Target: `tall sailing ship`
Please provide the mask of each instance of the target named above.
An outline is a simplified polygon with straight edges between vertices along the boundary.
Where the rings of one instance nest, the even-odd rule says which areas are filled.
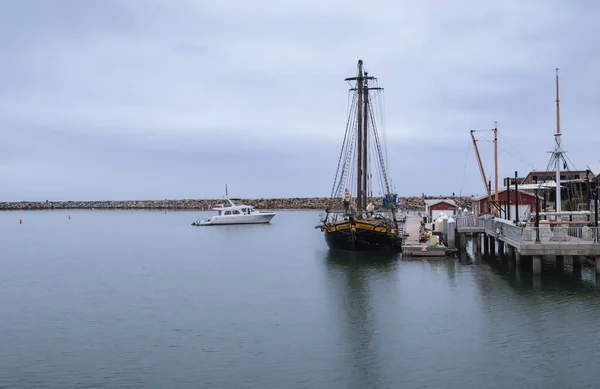
[[[325,240],[331,250],[365,251],[370,250],[402,250],[402,238],[397,217],[398,208],[397,195],[391,191],[388,176],[385,134],[377,120],[376,112],[382,107],[374,103],[382,94],[383,88],[378,86],[377,79],[369,74],[363,67],[363,61],[359,59],[357,75],[344,80],[353,83],[350,89],[352,100],[349,112],[344,139],[331,195],[331,201],[317,228],[324,232]],[[378,180],[379,189],[384,199],[377,203],[373,197],[374,175]],[[355,197],[351,193],[351,187],[356,188]]]

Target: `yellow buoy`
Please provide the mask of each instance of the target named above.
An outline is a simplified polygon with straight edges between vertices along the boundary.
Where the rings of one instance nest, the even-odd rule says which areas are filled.
[[[71,219],[69,214],[68,219],[70,220]]]
[[[21,218],[19,222],[20,222],[21,225],[22,223],[22,219]]]

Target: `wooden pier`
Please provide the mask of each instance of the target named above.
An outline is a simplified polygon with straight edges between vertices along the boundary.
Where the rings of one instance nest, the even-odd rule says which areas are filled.
[[[405,223],[405,232],[409,234],[409,235],[403,244],[403,256],[426,257],[445,257],[448,248],[440,242],[440,243],[433,247],[427,242],[423,243],[419,242],[420,234],[420,225],[423,218],[419,216],[407,216]]]
[[[496,253],[496,247],[499,255],[515,261],[519,265],[522,261],[531,259],[534,276],[543,273],[543,256],[554,257],[558,267],[564,266],[565,255],[573,258],[573,267],[581,267],[581,257],[588,257],[596,262],[596,275],[600,277],[600,239],[598,227],[562,225],[541,225],[537,227],[516,225],[510,221],[489,215],[479,216],[471,215],[458,215],[456,219],[457,237],[458,245],[463,251],[466,246],[466,234],[473,234],[473,248],[476,253],[481,253],[483,244],[483,253]]]

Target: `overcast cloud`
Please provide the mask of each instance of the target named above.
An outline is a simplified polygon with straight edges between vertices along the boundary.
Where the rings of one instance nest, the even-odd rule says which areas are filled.
[[[600,84],[596,74],[600,68],[599,3],[592,1],[437,1],[259,0],[255,1],[149,0],[26,0],[3,2],[0,14],[0,184],[0,200],[48,200],[199,198],[222,196],[226,182],[235,197],[329,196],[346,121],[348,87],[343,78],[354,75],[359,57],[384,87],[390,175],[400,195],[481,193],[483,188],[469,133],[470,129],[490,129],[498,120],[501,177],[547,167],[555,129],[554,68],[560,67],[563,143],[577,169],[600,160]],[[493,144],[482,142],[480,146],[488,177],[493,173]]]

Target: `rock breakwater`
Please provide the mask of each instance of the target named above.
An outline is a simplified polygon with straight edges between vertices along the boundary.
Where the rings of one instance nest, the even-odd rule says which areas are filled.
[[[113,201],[40,201],[0,202],[0,210],[43,210],[66,209],[160,209],[187,210],[200,210],[223,203],[223,199],[181,199],[179,200],[135,200]],[[332,200],[328,198],[318,198],[284,198],[262,199],[231,199],[237,203],[244,203],[260,209],[319,209],[323,210],[327,208],[334,209],[342,209],[341,200]],[[430,197],[410,197],[400,198],[406,210],[421,210],[425,208],[424,199],[430,199],[447,198],[455,200],[459,207],[470,206],[470,197]],[[374,203],[380,203],[382,198],[373,198]]]

